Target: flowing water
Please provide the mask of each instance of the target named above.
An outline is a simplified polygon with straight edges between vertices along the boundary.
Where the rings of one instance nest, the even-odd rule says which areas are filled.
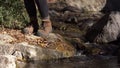
[[[26,64],[22,64],[21,63],[20,68],[120,68],[120,67],[117,61],[116,57],[107,57],[109,56],[105,57],[88,57],[90,58],[85,57],[81,56],[83,57],[80,57],[76,56],[78,57],[66,58],[65,58],[57,60],[42,61],[35,61],[29,62]]]

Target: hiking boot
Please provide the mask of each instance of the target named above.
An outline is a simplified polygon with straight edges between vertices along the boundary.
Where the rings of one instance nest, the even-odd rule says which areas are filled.
[[[30,25],[26,27],[22,30],[22,33],[27,34],[32,34],[34,29],[32,25]]]
[[[33,19],[23,30],[22,32],[25,34],[33,34],[37,32],[39,28],[39,25],[37,19]]]
[[[39,36],[47,36],[51,31],[52,33],[52,24],[50,20],[44,20],[42,23],[42,27],[43,29],[38,30],[36,35]]]

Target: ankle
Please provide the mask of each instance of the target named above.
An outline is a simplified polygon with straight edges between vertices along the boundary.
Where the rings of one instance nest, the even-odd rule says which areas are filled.
[[[42,21],[42,25],[43,27],[47,27],[50,26],[51,27],[52,26],[52,22],[49,20],[45,20],[47,21]]]

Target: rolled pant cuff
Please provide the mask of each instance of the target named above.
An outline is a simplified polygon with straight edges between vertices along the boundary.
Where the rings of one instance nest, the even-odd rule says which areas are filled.
[[[50,16],[46,16],[48,17],[41,18],[42,21],[50,21]]]

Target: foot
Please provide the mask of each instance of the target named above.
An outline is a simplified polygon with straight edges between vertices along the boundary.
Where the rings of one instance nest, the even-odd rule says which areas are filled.
[[[36,17],[31,17],[30,21],[31,22],[27,24],[27,26],[21,31],[25,34],[33,34],[37,32],[39,28],[39,26],[38,21]]]
[[[34,29],[32,25],[30,25],[26,27],[22,30],[22,33],[27,34],[32,34]]]
[[[49,20],[46,21],[43,21],[43,26],[42,24],[43,29],[37,31],[37,36],[45,36],[50,35],[48,34],[52,32],[52,28],[51,21]]]

